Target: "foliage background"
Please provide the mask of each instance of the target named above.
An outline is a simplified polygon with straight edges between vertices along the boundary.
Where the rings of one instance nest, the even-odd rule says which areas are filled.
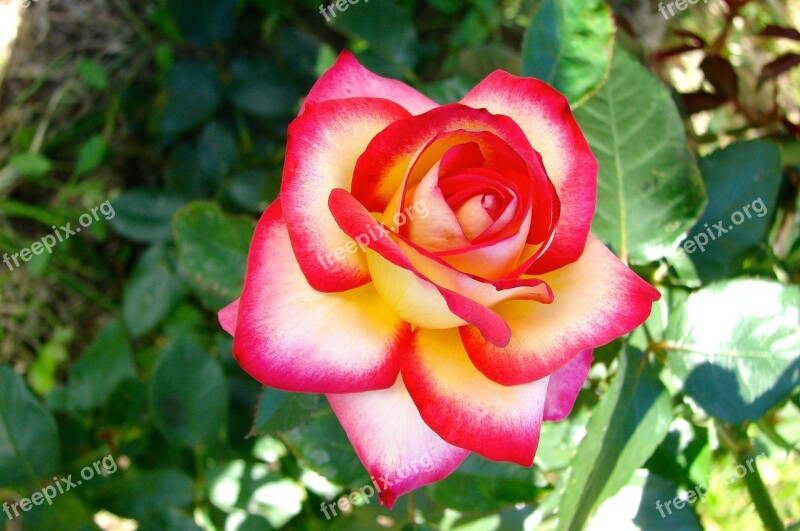
[[[627,0],[362,0],[327,24],[316,1],[238,0],[41,0],[28,6],[4,0],[3,29],[21,13],[22,25],[5,62],[0,97],[0,251],[14,253],[108,199],[117,214],[13,271],[0,268],[0,500],[12,503],[112,452],[121,468],[4,524],[7,529],[431,529],[474,530],[540,528],[742,529],[796,527],[800,517],[800,331],[800,234],[798,216],[800,174],[800,40],[800,5],[794,0],[698,2],[665,21],[655,1]],[[600,163],[599,203],[593,231],[665,295],[647,324],[629,336],[598,350],[590,377],[569,420],[545,426],[534,468],[526,469],[472,457],[450,478],[402,498],[392,512],[371,503],[327,521],[319,504],[371,482],[322,397],[263,390],[232,361],[230,339],[218,328],[214,312],[238,295],[254,222],[279,189],[286,129],[307,90],[343,48],[351,49],[371,70],[407,81],[440,102],[455,101],[483,76],[498,68],[543,78],[567,95]],[[679,246],[760,197],[769,214],[747,220],[698,254],[681,253]],[[698,485],[712,485],[705,499],[662,519],[654,506]],[[736,464],[762,452],[757,472],[729,482]]]

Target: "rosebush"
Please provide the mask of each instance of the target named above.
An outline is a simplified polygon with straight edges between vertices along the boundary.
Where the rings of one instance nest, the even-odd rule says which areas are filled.
[[[14,530],[134,529],[470,530],[561,529],[780,529],[797,527],[800,430],[800,93],[798,0],[663,4],[608,0],[376,0],[320,6],[310,0],[117,0],[106,2],[38,2],[19,10],[25,18],[0,93],[0,359],[0,496],[4,527]],[[79,222],[103,205],[89,227]]]

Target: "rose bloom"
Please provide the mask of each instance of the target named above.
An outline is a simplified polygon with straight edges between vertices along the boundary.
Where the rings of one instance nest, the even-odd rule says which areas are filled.
[[[359,457],[377,483],[382,504],[391,507],[399,495],[448,476],[472,451],[492,460],[532,466],[542,422],[563,420],[569,413],[589,371],[593,349],[627,333],[645,321],[660,293],[633,273],[589,231],[596,204],[597,164],[565,98],[544,82],[496,71],[478,84],[460,102],[441,106],[402,82],[375,76],[345,51],[309,92],[298,117],[290,124],[280,197],[262,215],[252,239],[242,297],[220,312],[220,323],[233,337],[233,352],[240,365],[262,384],[286,391],[325,393]],[[433,466],[417,467],[424,457]]]

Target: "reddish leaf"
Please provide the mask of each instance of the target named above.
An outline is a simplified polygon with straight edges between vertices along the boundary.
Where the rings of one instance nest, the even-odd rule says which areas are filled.
[[[800,54],[791,53],[787,53],[764,66],[764,67],[759,77],[758,85],[763,84],[766,80],[774,78],[779,75],[788,71],[794,67],[800,64]]]
[[[700,91],[696,92],[680,94],[686,111],[691,115],[703,111],[711,110],[716,108],[727,102],[728,98],[719,95],[704,91]]]
[[[689,51],[697,50],[702,48],[702,46],[698,46],[694,44],[685,44],[681,45],[656,52],[652,57],[652,61],[663,61],[663,60],[673,56],[682,54]]]
[[[705,58],[700,65],[705,77],[714,88],[717,94],[724,97],[729,98],[735,97],[738,93],[738,77],[733,67],[729,61],[721,56],[712,55]]]
[[[725,0],[725,1],[734,13],[735,12],[739,10],[739,9],[751,1],[752,0]]]
[[[793,123],[789,119],[784,117],[782,120],[783,125],[786,127],[789,132],[798,138],[800,138],[800,125]]]
[[[626,33],[633,36],[639,36],[627,16],[622,15],[618,15],[614,17],[617,24],[618,28],[622,29]]]
[[[790,27],[774,25],[767,25],[759,34],[760,36],[781,38],[785,38],[800,41],[800,31]]]

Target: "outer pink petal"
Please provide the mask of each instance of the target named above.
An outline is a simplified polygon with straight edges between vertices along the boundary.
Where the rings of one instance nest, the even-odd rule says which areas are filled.
[[[417,329],[414,333],[414,344],[410,353],[402,358],[401,373],[408,390],[424,421],[447,442],[475,452],[491,460],[511,461],[527,467],[532,464],[538,443],[548,383],[547,377],[532,383],[516,386],[504,386],[488,379],[473,366],[464,350],[456,330],[433,330]]]
[[[300,267],[311,286],[320,291],[335,292],[355,288],[370,281],[363,252],[348,252],[346,245],[353,245],[351,239],[340,230],[330,214],[327,204],[330,191],[335,188],[350,189],[353,172],[357,160],[374,136],[392,122],[410,116],[402,107],[389,101],[369,98],[358,98],[309,104],[304,113],[289,125],[286,158],[280,195],[292,245]]]
[[[584,247],[596,205],[597,163],[570,110],[567,100],[554,89],[545,83],[534,79],[517,77],[499,70],[488,76],[465,96],[460,103],[475,108],[485,108],[493,113],[509,116],[520,126],[535,150],[541,154],[547,173],[555,186],[561,203],[561,214],[552,244],[530,269],[528,273],[537,274],[553,270],[578,259]]]
[[[652,303],[660,298],[660,293],[630,270],[594,236],[590,235],[585,250],[578,261],[541,277],[553,289],[554,301],[548,305],[522,301],[503,302],[494,308],[509,324],[512,330],[512,340],[506,348],[498,348],[486,342],[476,330],[466,327],[460,329],[465,347],[476,367],[492,380],[507,385],[514,385],[534,381],[551,374],[566,364],[581,351],[601,346],[629,332],[646,320],[652,310]]]
[[[218,319],[223,329],[233,337],[235,331],[240,299],[237,299],[225,307],[218,312]]]
[[[423,422],[402,381],[400,377],[391,389],[353,394],[328,394],[328,399],[360,459],[371,475],[382,504],[391,509],[398,497],[412,490],[445,478],[457,468],[470,452],[449,444],[443,440]]]
[[[410,326],[395,316],[385,305],[371,284],[345,292],[332,294],[318,292],[309,285],[295,261],[281,210],[280,201],[276,201],[266,211],[259,222],[251,246],[243,291],[240,301],[233,348],[235,357],[246,371],[263,384],[283,390],[303,392],[355,392],[387,388],[394,384],[399,370],[399,355],[407,350],[410,337]]]
[[[324,73],[312,88],[305,101],[301,114],[305,109],[306,104],[337,99],[360,97],[380,98],[389,100],[400,105],[416,116],[440,105],[411,87],[399,81],[382,77],[375,74],[363,67],[349,51],[343,50],[332,67]]]
[[[580,390],[583,386],[588,375],[593,358],[591,350],[586,350],[581,352],[565,365],[550,376],[548,386],[544,412],[544,421],[560,421],[567,417],[571,411]]]

